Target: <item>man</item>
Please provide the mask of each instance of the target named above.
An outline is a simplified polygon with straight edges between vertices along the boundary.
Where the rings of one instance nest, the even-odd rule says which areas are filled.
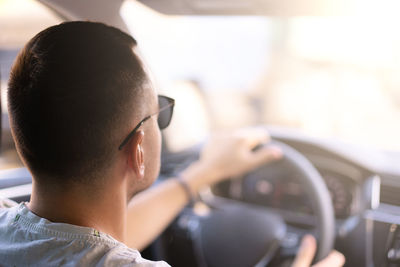
[[[172,115],[173,99],[157,96],[146,71],[134,50],[136,43],[133,38],[117,29],[99,23],[83,22],[70,22],[48,28],[37,35],[26,45],[17,58],[10,77],[8,95],[10,122],[18,153],[33,176],[33,188],[30,202],[0,211],[0,264],[16,266],[32,265],[39,266],[77,265],[82,266],[169,266],[164,262],[152,262],[141,258],[138,251],[150,243],[172,220],[200,188],[239,174],[272,160],[280,158],[281,154],[277,148],[267,148],[252,152],[256,145],[268,141],[268,136],[263,131],[251,130],[237,132],[229,138],[217,139],[206,145],[199,160],[182,172],[179,178],[169,179],[156,186],[142,192],[154,182],[159,173],[161,140],[160,128],[167,127]],[[297,262],[298,266],[308,266],[315,252],[315,239],[307,237]],[[336,252],[327,257],[327,262],[339,267],[343,262],[343,257]]]

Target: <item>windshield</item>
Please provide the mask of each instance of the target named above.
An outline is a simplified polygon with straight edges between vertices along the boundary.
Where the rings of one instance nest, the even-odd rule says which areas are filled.
[[[134,1],[127,1],[123,6],[121,13],[133,35],[138,41],[142,54],[156,78],[160,89],[177,99],[175,117],[170,130],[175,136],[169,139],[169,146],[176,151],[196,142],[213,130],[234,128],[242,126],[265,124],[293,128],[314,136],[336,138],[353,143],[391,150],[400,150],[400,81],[399,74],[400,39],[395,27],[399,20],[391,16],[375,18],[368,16],[338,17],[306,17],[284,18],[233,16],[218,17],[214,16],[166,16],[151,10]]]
[[[171,126],[165,131],[166,143],[173,152],[184,149],[204,140],[211,131],[254,125],[269,125],[294,129],[316,137],[340,139],[355,144],[389,150],[400,151],[400,79],[398,74],[400,66],[400,39],[395,27],[398,23],[396,1],[386,1],[386,11],[379,16],[365,15],[342,17],[295,17],[285,18],[261,16],[173,16],[160,14],[135,1],[124,1],[120,12],[130,31],[138,41],[141,52],[155,78],[160,92],[177,99],[176,109]],[[3,113],[6,113],[6,85],[10,67],[18,51],[33,35],[46,27],[62,21],[39,3],[30,0],[0,1],[0,63]],[[12,147],[7,116],[3,117],[3,155],[7,155],[7,148]],[[363,10],[375,7],[363,5]],[[16,157],[13,151],[11,158]]]

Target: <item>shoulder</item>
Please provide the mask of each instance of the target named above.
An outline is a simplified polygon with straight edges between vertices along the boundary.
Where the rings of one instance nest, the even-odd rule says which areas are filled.
[[[0,208],[8,208],[13,207],[17,205],[17,203],[11,200],[7,199],[0,198]]]
[[[121,266],[144,267],[169,267],[170,265],[163,261],[152,261],[144,259],[141,255],[137,250],[131,249],[124,245],[122,244],[116,246],[109,249],[100,260],[98,265],[103,266]]]

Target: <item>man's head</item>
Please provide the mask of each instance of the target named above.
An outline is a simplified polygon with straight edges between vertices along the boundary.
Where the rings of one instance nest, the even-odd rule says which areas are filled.
[[[95,183],[95,177],[101,177],[123,151],[118,151],[118,146],[132,126],[157,108],[156,96],[140,60],[133,50],[137,42],[132,37],[115,28],[98,23],[84,22],[69,22],[48,28],[33,37],[20,53],[12,70],[9,84],[8,97],[10,121],[13,134],[19,154],[38,182],[44,184]],[[156,170],[159,163],[159,132],[155,121],[150,121],[147,125],[149,132],[147,140],[138,131],[138,138],[131,139],[141,150],[143,145],[154,158]],[[154,176],[158,173],[154,172],[148,175]]]

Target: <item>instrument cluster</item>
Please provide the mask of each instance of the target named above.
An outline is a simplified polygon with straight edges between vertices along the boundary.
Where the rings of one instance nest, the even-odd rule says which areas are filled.
[[[272,168],[266,170],[262,168],[244,176],[221,184],[213,188],[213,193],[217,195],[276,209],[289,211],[294,213],[305,214],[313,214],[311,201],[307,195],[307,189],[293,173]],[[356,183],[351,179],[335,172],[323,170],[318,170],[325,181],[328,189],[331,196],[336,218],[340,219],[344,219],[350,216],[353,212],[356,187]]]

